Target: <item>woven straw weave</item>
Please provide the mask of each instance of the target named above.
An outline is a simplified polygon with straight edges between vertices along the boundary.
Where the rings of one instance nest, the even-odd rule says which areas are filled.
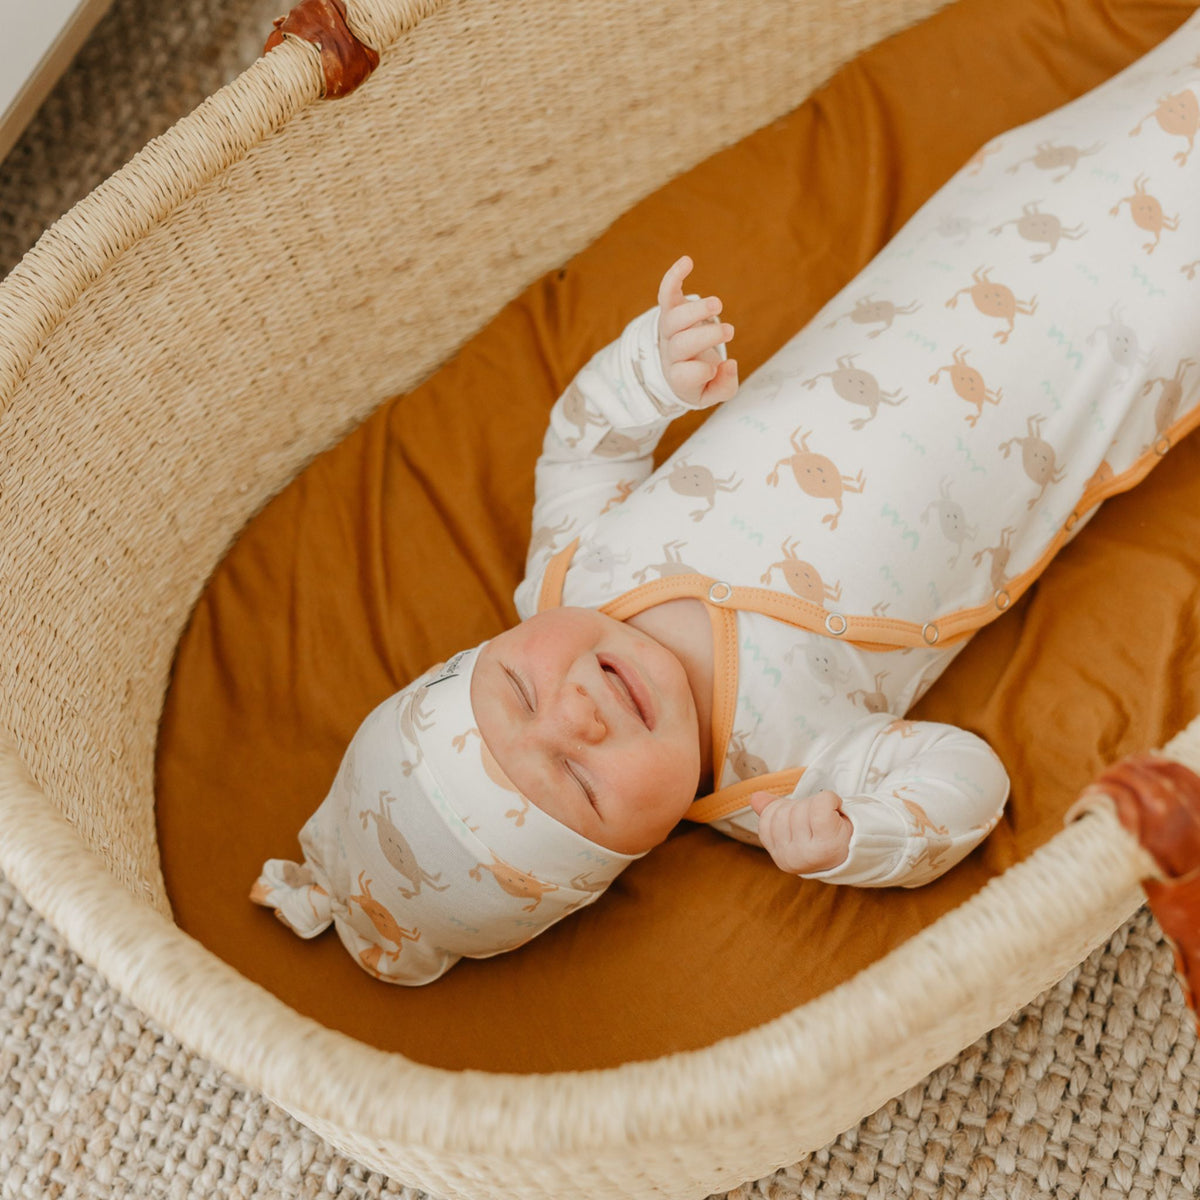
[[[1021,1012],[811,1157],[728,1194],[731,1200],[950,1200],[955,1197],[995,1200],[1186,1200],[1200,1193],[1200,1056],[1166,946],[1145,909],[1090,958]],[[59,937],[0,879],[0,943],[6,950],[0,974],[0,1195],[7,1200],[111,1200],[117,1197],[174,1200],[365,1200],[381,1196],[411,1200],[423,1195],[356,1164],[263,1098],[180,1046],[71,954]]]
[[[265,1131],[244,1143],[227,1078],[191,1059],[173,1038],[284,1104],[345,1151],[440,1194],[499,1197],[701,1196],[794,1160],[922,1077],[1085,957],[1135,910],[1144,862],[1110,816],[1091,817],[846,987],[767,1026],[695,1054],[603,1072],[525,1078],[437,1072],[379,1053],[297,1016],[183,936],[168,922],[153,833],[152,748],[172,650],[192,601],[241,524],[318,451],[337,439],[380,399],[419,380],[524,284],[584,245],[617,214],[670,175],[791,107],[853,51],[936,8],[940,0],[760,0],[733,5],[713,0],[358,0],[350,21],[385,57],[367,88],[335,104],[321,104],[315,53],[292,42],[254,65],[106,182],[44,236],[0,286],[0,867],[67,943],[172,1036],[166,1038],[67,954],[5,886],[6,932],[19,925],[3,969],[14,1019],[6,1029],[0,1105],[0,1185],[13,1195],[78,1194],[80,1172],[127,1194],[255,1195],[238,1164],[289,1164],[261,1194],[319,1194],[320,1181],[293,1172],[325,1146],[241,1090],[235,1093]],[[1121,1007],[1074,1008],[1042,1005],[1054,1057],[1041,1036],[992,1035],[1003,1073],[964,1058],[960,1088],[943,1071],[802,1173],[784,1174],[771,1187],[802,1192],[822,1171],[849,1196],[868,1189],[841,1166],[857,1144],[864,1171],[925,1195],[964,1175],[995,1193],[995,1180],[1080,1178],[1080,1195],[1133,1177],[1089,1175],[1049,1064],[1107,1047],[1109,1079],[1121,1084],[1119,1056],[1143,1044]],[[743,69],[695,104],[686,38],[695,54],[719,41]],[[1089,1104],[1078,1112],[1100,1155],[1142,1118],[1136,1087],[1113,1131]],[[971,1094],[959,1131],[1012,1095],[1013,1115],[948,1140],[955,1096]],[[1168,1134],[1160,1142],[1175,1175],[1130,1163],[1155,1180],[1195,1180],[1195,1167]],[[1071,1144],[1057,1161],[1037,1149],[1046,1123]],[[1200,763],[1198,730],[1177,751]],[[134,10],[120,0],[98,36]],[[29,138],[12,161],[28,165]],[[1141,925],[1140,951],[1157,944]]]

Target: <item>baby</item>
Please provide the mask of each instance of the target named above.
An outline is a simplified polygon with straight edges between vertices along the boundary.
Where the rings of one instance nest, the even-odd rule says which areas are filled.
[[[1191,153],[1200,84],[1200,16],[1131,68],[1067,107],[991,142],[914,217],[870,266],[740,388],[719,298],[684,295],[692,260],[683,257],[664,274],[656,304],[586,365],[554,407],[537,471],[533,530],[516,627],[434,669],[379,706],[356,732],[327,798],[301,832],[304,864],[270,860],[251,893],[303,937],[332,924],[362,967],[391,982],[428,983],[463,956],[484,957],[514,948],[601,894],[621,870],[687,817],[764,848],[783,871],[857,886],[923,885],[961,860],[1001,820],[1009,780],[989,746],[966,730],[904,718],[973,632],[1011,606],[1107,496],[1134,485],[1199,418],[1194,352],[1200,254],[1200,178]],[[714,408],[703,427],[655,472],[651,454],[670,420],[693,408]]]

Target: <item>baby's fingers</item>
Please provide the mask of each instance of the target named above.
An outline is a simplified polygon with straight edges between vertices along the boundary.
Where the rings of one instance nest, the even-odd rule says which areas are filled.
[[[692,270],[694,265],[689,255],[684,255],[669,268],[662,278],[658,292],[658,302],[660,309],[664,311],[682,303],[684,298],[682,286],[684,280]]]
[[[676,362],[699,357],[732,339],[734,335],[734,328],[731,324],[719,322],[705,322],[698,325],[693,325],[670,337],[667,344],[669,358]]]
[[[739,386],[737,361],[731,359],[720,363],[717,372],[704,388],[701,397],[702,406],[707,407],[727,402],[736,394]]]
[[[667,339],[690,327],[714,321],[724,306],[718,297],[696,298],[689,299],[681,297],[679,301],[672,306],[660,305],[660,336]]]
[[[719,363],[711,363],[698,359],[691,359],[673,363],[665,370],[667,381],[677,396],[692,405],[699,403],[705,388],[717,376]]]

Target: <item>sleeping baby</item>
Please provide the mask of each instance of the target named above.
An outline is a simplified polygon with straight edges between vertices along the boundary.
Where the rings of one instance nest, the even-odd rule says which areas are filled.
[[[866,270],[740,387],[719,298],[684,294],[692,260],[684,256],[664,274],[655,305],[584,366],[553,409],[537,469],[533,530],[514,628],[439,665],[375,708],[353,736],[327,797],[299,834],[304,861],[269,860],[250,894],[305,938],[331,925],[362,967],[388,982],[426,984],[461,959],[511,950],[600,896],[624,867],[659,844],[685,818],[764,848],[780,870],[833,884],[916,887],[936,878],[968,854],[1001,819],[1009,781],[993,751],[970,731],[904,717],[977,629],[1008,610],[1107,497],[1134,485],[1200,418],[1195,318],[1200,302],[1200,171],[1191,154],[1200,123],[1200,16],[1128,70],[1066,107],[990,142],[914,216]],[[696,407],[713,409],[705,424],[655,471],[652,452],[670,420]]]

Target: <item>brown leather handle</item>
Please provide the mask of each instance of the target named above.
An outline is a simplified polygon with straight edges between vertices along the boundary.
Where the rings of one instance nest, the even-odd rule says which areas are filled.
[[[1106,769],[1083,794],[1105,794],[1114,800],[1119,820],[1153,858],[1162,876],[1141,881],[1153,914],[1172,943],[1179,972],[1189,1006],[1196,1012],[1200,980],[1200,776],[1178,762],[1151,753],[1128,757]]]
[[[264,54],[282,43],[285,35],[292,35],[315,46],[320,52],[324,81],[324,98],[332,99],[344,96],[355,90],[373,71],[379,63],[379,53],[356,38],[346,22],[346,11],[343,0],[302,0],[287,15],[274,20],[274,28],[264,45]]]

